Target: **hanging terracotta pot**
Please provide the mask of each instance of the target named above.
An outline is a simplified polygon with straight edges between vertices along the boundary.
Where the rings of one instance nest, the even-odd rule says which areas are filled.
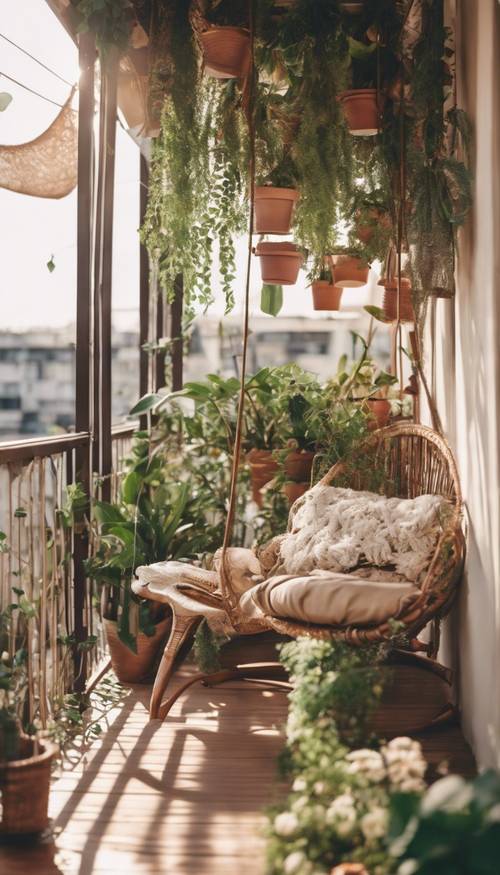
[[[390,215],[385,211],[374,207],[364,211],[358,210],[355,216],[355,233],[358,240],[365,244],[369,243],[373,237],[377,225],[386,231],[390,226]]]
[[[374,136],[379,132],[380,122],[380,116],[383,106],[383,98],[380,94],[377,101],[377,88],[358,89],[342,92],[339,97],[350,133],[357,136]]]
[[[278,472],[279,467],[277,462],[273,455],[271,450],[260,450],[253,448],[246,454],[246,460],[250,468],[252,493],[252,500],[260,507],[262,503],[261,489],[275,477]]]
[[[2,802],[0,817],[0,835],[33,834],[44,830],[48,823],[48,807],[51,771],[51,763],[57,752],[57,746],[46,739],[36,741],[32,738],[22,735],[20,741],[19,759],[0,763],[0,786]]]
[[[267,284],[286,285],[292,285],[296,283],[299,269],[303,261],[303,256],[294,243],[282,242],[259,242],[254,250],[255,254],[260,258],[262,281]]]
[[[392,410],[390,402],[386,399],[382,398],[369,398],[367,401],[371,416],[368,422],[368,426],[369,430],[373,430],[385,427],[388,423],[390,419]]]
[[[360,287],[367,284],[369,272],[369,265],[360,259],[352,256],[336,256],[334,259],[334,285],[341,288],[347,288]]]
[[[398,312],[398,302],[397,279],[390,279],[392,280],[380,281],[378,285],[383,285],[385,289],[382,308],[385,316],[389,321],[396,321]],[[399,316],[401,322],[415,322],[415,317],[411,295],[411,281],[407,278],[402,276],[401,281],[399,304]]]
[[[122,683],[141,683],[147,681],[151,677],[155,667],[155,663],[161,649],[165,643],[171,627],[171,616],[168,616],[156,624],[154,635],[149,637],[140,631],[137,636],[137,653],[132,652],[119,638],[117,624],[114,620],[103,619],[104,627],[111,658],[112,668],[118,680]]]
[[[311,284],[313,300],[313,306],[316,311],[339,311],[342,294],[342,288],[324,280],[318,280]]]
[[[310,486],[310,482],[299,482],[289,481],[284,484],[282,490],[283,494],[285,494],[290,504],[291,505],[308,490]]]
[[[288,234],[291,227],[295,205],[300,194],[295,189],[270,186],[260,186],[255,188],[254,229],[255,233],[264,234]]]
[[[284,465],[285,473],[290,480],[297,482],[310,481],[313,462],[315,454],[314,452],[305,450],[291,450],[288,454],[285,460]]]
[[[235,78],[242,78],[247,75],[250,68],[251,58],[251,45],[249,32],[243,28],[233,27],[214,27],[199,35],[203,51],[205,72],[212,77],[220,79]]]

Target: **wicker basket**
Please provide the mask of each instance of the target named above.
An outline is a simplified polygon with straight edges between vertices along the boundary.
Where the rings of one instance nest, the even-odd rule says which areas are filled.
[[[118,680],[123,683],[140,683],[148,681],[151,677],[155,669],[155,664],[160,650],[164,644],[170,631],[172,619],[170,615],[155,625],[155,632],[153,636],[148,636],[143,633],[137,634],[137,653],[133,653],[120,639],[118,635],[117,622],[107,619],[103,621],[113,669]]]
[[[0,823],[0,834],[5,835],[27,834],[38,833],[45,829],[48,823],[48,807],[51,767],[52,760],[57,752],[57,746],[45,739],[38,742],[24,735],[21,739],[21,759],[0,763],[0,785],[2,804],[2,811]]]

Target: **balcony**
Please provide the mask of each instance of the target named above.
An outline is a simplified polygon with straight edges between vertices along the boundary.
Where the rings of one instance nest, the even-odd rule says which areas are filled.
[[[8,327],[0,332],[0,872],[78,875],[115,872],[230,875],[497,875],[500,834],[499,532],[498,269],[497,113],[494,70],[500,21],[498,4],[341,2],[147,2],[116,0],[31,0],[36,29],[51,39],[39,44],[16,8],[0,13],[6,57],[35,65],[37,88],[7,73],[0,114],[25,98],[50,104],[52,115],[40,137],[24,137],[20,110],[12,146],[0,146],[0,199],[7,197],[3,259]],[[60,327],[40,328],[30,310],[55,316]],[[52,99],[45,82],[56,79],[65,98]],[[34,260],[44,267],[43,279],[27,281]],[[81,72],[74,88],[68,77],[72,62]]]

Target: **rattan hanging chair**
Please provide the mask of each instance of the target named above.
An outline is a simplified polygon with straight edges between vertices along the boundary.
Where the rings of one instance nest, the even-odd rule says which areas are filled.
[[[389,497],[412,498],[423,495],[438,495],[447,500],[450,510],[420,588],[420,593],[407,612],[397,616],[397,634],[391,617],[377,625],[332,626],[266,614],[257,620],[241,609],[239,588],[232,573],[227,550],[222,553],[217,574],[177,563],[163,563],[138,570],[139,580],[132,586],[137,595],[169,604],[174,614],[172,630],[154,686],[149,716],[164,718],[179,695],[192,683],[206,677],[201,675],[191,678],[164,702],[163,697],[181,647],[203,617],[211,618],[240,634],[271,630],[293,637],[306,635],[325,640],[344,640],[354,646],[389,641],[405,632],[413,650],[427,650],[428,655],[435,656],[439,642],[439,623],[451,606],[462,571],[465,553],[465,540],[462,525],[462,500],[456,464],[448,444],[439,434],[427,427],[411,423],[398,423],[375,432],[349,457],[335,464],[319,482],[324,485],[347,486],[353,489],[376,491]],[[272,675],[271,666],[262,664],[254,667],[246,666],[224,671],[213,677],[216,683],[236,677],[264,677]],[[434,621],[430,644],[425,645],[416,637],[430,621]],[[378,479],[378,488],[374,489],[374,471]]]

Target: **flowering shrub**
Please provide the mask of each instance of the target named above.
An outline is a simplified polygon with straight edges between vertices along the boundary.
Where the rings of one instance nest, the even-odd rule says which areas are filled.
[[[388,830],[390,801],[392,793],[421,792],[424,788],[425,763],[418,743],[406,738],[396,739],[381,747],[371,735],[371,719],[381,699],[388,670],[379,664],[386,653],[379,646],[357,649],[340,642],[326,642],[303,638],[281,647],[281,658],[290,673],[294,688],[290,696],[290,707],[286,730],[287,743],[285,765],[294,778],[291,793],[282,808],[271,813],[269,823],[269,872],[275,875],[321,875],[342,861],[362,862],[372,875],[384,875],[392,871],[393,860],[389,856],[386,839]]]
[[[371,735],[370,721],[382,695],[386,670],[380,663],[385,653],[377,647],[354,649],[345,644],[303,638],[281,647],[281,656],[294,684],[286,730],[287,745],[283,763],[293,780],[291,792],[282,805],[269,813],[268,832],[268,875],[345,875],[349,872],[376,875],[495,875],[499,872],[498,851],[500,844],[500,776],[491,770],[469,783],[457,776],[447,776],[426,789],[425,776],[427,765],[418,742],[402,736],[383,744]]]

